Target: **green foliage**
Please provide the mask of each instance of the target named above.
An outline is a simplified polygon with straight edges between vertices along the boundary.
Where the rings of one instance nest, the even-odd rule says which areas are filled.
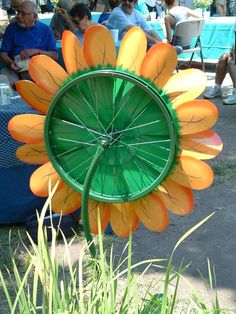
[[[172,261],[174,253],[178,247],[187,237],[209,219],[211,215],[192,228],[180,238],[174,248],[165,268],[165,274],[160,293],[152,294],[149,288],[143,295],[139,289],[139,285],[143,280],[145,273],[151,266],[163,268],[166,261],[162,259],[148,260],[142,261],[136,264],[132,264],[132,234],[119,259],[117,262],[112,246],[109,254],[105,251],[103,239],[100,230],[97,240],[97,254],[95,259],[90,257],[88,245],[84,245],[78,253],[78,258],[76,262],[71,261],[70,248],[77,237],[77,234],[69,243],[64,237],[63,242],[64,250],[63,261],[60,261],[57,251],[56,230],[52,229],[52,240],[50,246],[47,240],[46,232],[43,228],[43,218],[50,200],[48,200],[39,218],[38,246],[29,238],[31,245],[24,246],[29,258],[22,273],[15,261],[15,257],[11,256],[12,270],[6,274],[0,271],[0,288],[4,291],[6,313],[16,314],[20,313],[64,314],[148,314],[174,314],[178,303],[177,293],[179,280],[187,267],[182,263],[177,271],[173,270]],[[213,305],[214,312],[204,311],[208,313],[220,313],[217,296]],[[215,273],[212,277],[209,265],[210,287],[215,288]],[[137,275],[133,272],[141,265],[145,266],[145,270]],[[201,313],[202,308],[208,309],[201,300],[201,307],[196,307],[200,310],[187,313]],[[169,289],[170,285],[175,287],[174,292]],[[10,284],[13,288],[12,294],[9,289]],[[160,285],[155,282],[155,288]],[[4,309],[0,308],[2,314]]]
[[[208,7],[212,4],[213,0],[194,0],[194,1],[193,3],[195,8],[206,8]]]

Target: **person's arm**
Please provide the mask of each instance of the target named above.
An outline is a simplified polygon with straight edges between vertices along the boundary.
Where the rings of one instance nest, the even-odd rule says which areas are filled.
[[[16,60],[11,59],[8,55],[8,53],[4,52],[0,52],[0,60],[8,67],[14,71],[17,72],[21,69],[15,61]]]
[[[156,32],[152,30],[147,31],[149,32],[145,32],[146,37],[149,44],[152,43],[150,44],[155,44],[159,42],[162,42],[162,40]]]
[[[198,18],[202,18],[202,16],[195,11],[190,9],[186,7],[183,7],[185,11],[189,18],[191,15],[191,17]]]
[[[65,22],[69,30],[73,32],[76,30],[76,27],[72,21],[66,10],[62,8],[57,8],[55,12],[61,16]]]
[[[142,14],[135,12],[137,14],[136,17],[138,21],[138,23],[141,28],[145,33],[149,46],[153,44],[155,44],[159,42],[162,42],[162,40],[158,34],[153,30],[152,30],[150,25],[147,22],[145,18]]]
[[[58,59],[58,53],[55,51],[48,51],[35,48],[31,49],[25,49],[21,51],[20,56],[21,54],[21,59],[23,60],[29,57],[31,57],[35,55],[46,55],[57,61]]]

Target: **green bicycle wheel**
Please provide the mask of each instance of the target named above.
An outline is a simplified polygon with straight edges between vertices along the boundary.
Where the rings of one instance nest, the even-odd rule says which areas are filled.
[[[107,146],[98,166],[92,181],[89,196],[94,199],[106,202],[118,202],[134,200],[150,192],[166,177],[172,166],[177,152],[177,137],[174,119],[167,105],[156,89],[144,80],[132,74],[117,70],[109,69],[105,70],[96,70],[85,73],[67,82],[59,91],[53,99],[46,117],[45,128],[45,141],[48,154],[53,165],[61,177],[75,190],[82,192],[86,175],[99,145],[105,141]]]

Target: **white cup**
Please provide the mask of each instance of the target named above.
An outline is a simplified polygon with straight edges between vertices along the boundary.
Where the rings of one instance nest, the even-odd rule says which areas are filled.
[[[117,29],[111,29],[110,31],[112,35],[115,45],[118,41],[119,30]]]
[[[155,21],[156,19],[156,12],[150,12],[149,15],[150,13],[150,17],[151,21]]]

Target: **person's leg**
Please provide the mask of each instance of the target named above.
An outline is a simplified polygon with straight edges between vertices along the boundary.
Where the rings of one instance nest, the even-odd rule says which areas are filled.
[[[229,74],[232,80],[234,89],[236,88],[236,70],[235,53],[235,48],[233,45],[230,55],[229,62],[228,66]]]
[[[224,16],[224,7],[220,4],[216,4],[216,10],[219,15],[220,16]]]
[[[235,57],[232,49],[232,54],[230,59],[229,60],[228,68],[230,77],[231,77],[233,85],[233,88],[232,95],[228,96],[227,98],[223,99],[223,103],[226,105],[232,105],[236,104],[236,70]]]
[[[216,69],[215,83],[219,85],[222,85],[224,79],[228,71],[228,65],[230,57],[230,53],[224,53],[220,58],[217,64]]]
[[[231,56],[230,53],[226,53],[222,55],[221,56],[216,66],[215,83],[213,87],[208,92],[204,93],[204,95],[203,96],[208,99],[213,99],[213,98],[221,96],[222,92],[221,91],[221,86],[226,75],[228,71],[228,65],[230,57]]]

